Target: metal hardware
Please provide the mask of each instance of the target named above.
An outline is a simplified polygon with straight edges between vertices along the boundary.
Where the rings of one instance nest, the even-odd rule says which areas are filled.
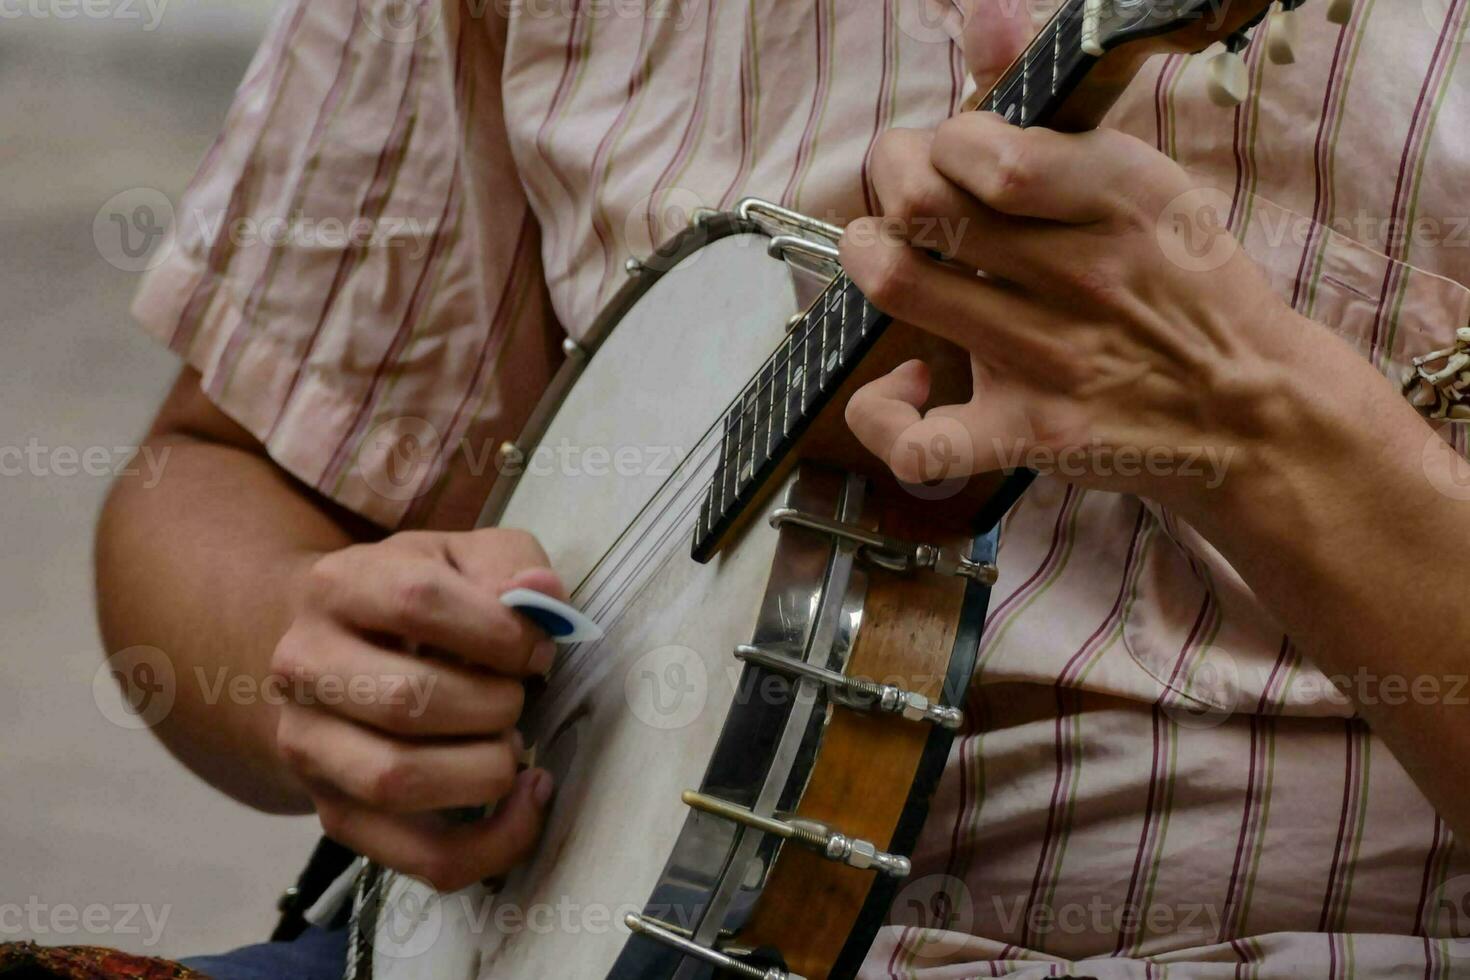
[[[788,676],[808,678],[827,687],[846,706],[862,710],[875,710],[898,715],[910,721],[931,723],[953,732],[963,727],[964,717],[961,709],[942,705],[923,695],[889,684],[880,684],[853,677],[801,660],[782,652],[750,645],[740,645],[735,652],[739,659],[759,665]]]
[[[790,525],[804,528],[857,544],[860,556],[877,566],[900,573],[922,570],[965,578],[986,585],[993,585],[998,581],[999,571],[994,564],[978,563],[955,551],[928,544],[907,542],[835,520],[784,507],[771,512],[770,524],[777,529]]]
[[[839,262],[839,252],[836,247],[794,235],[775,235],[768,244],[768,253],[774,258],[786,260],[788,253],[803,255],[824,263],[835,264]]]
[[[845,663],[858,629],[866,587],[866,573],[854,560],[857,546],[791,534],[778,542],[772,581],[752,641],[758,644],[803,649],[816,661]],[[815,683],[797,680],[789,706],[774,703],[769,706],[783,717],[776,749],[750,805],[754,812],[771,816],[794,777],[804,782],[811,772],[817,749],[812,723],[820,701]],[[696,941],[713,946],[724,931],[750,919],[759,891],[745,889],[741,877],[727,870],[749,867],[751,859],[773,860],[780,839],[769,835],[741,833],[732,854],[724,857],[720,878],[692,935]],[[850,523],[866,519],[866,480],[860,476],[804,467],[785,498],[786,506],[823,512]],[[813,558],[826,563],[827,571],[813,592],[808,574]],[[749,752],[746,744],[732,745],[732,751]],[[748,708],[739,715],[750,719],[754,713]]]
[[[805,980],[805,978],[776,966],[760,967],[737,959],[722,952],[695,942],[657,921],[635,913],[630,913],[624,916],[624,923],[632,932],[656,940],[719,969],[750,980]]]
[[[842,834],[817,821],[761,816],[746,808],[687,789],[682,795],[683,802],[692,807],[772,835],[802,844],[830,859],[858,869],[870,869],[897,878],[906,877],[911,871],[909,858],[881,851],[871,842]]]
[[[690,225],[696,227],[706,227],[708,223],[722,214],[718,209],[702,206],[693,209],[690,216]]]
[[[752,197],[743,199],[736,204],[736,212],[741,219],[759,224],[759,218],[764,217],[769,221],[795,230],[827,239],[834,243],[840,240],[844,230],[837,226],[783,207],[775,203]]]
[[[1455,344],[1414,358],[1402,377],[1402,392],[1420,414],[1431,421],[1449,421],[1461,423],[1470,420],[1470,327],[1457,329]]]
[[[630,276],[634,276],[639,274],[644,270],[644,265],[640,260],[635,257],[629,257],[624,264],[624,271]]]
[[[577,360],[583,360],[586,356],[586,351],[576,340],[569,336],[564,339],[561,346],[563,353],[568,359]]]
[[[789,333],[805,322],[807,315],[803,312],[799,312],[789,317],[786,324],[786,332]]]
[[[514,442],[506,441],[498,447],[496,458],[498,470],[502,472],[515,468],[519,468],[523,462],[523,452]]]

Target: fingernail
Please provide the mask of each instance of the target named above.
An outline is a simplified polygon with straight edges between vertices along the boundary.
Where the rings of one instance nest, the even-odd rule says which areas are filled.
[[[538,770],[533,777],[535,781],[532,790],[533,798],[538,806],[544,807],[549,801],[554,791],[554,780],[551,774],[545,770]]]
[[[512,750],[514,756],[518,763],[525,753],[525,743],[523,734],[518,729],[513,729],[509,736],[509,744]]]
[[[550,639],[537,642],[533,647],[531,656],[528,665],[528,669],[531,673],[545,676],[552,667],[556,651],[556,643]]]

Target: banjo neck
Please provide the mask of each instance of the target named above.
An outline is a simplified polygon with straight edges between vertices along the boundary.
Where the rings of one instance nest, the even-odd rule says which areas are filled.
[[[1236,42],[1271,9],[1268,0],[1222,3],[1211,0],[1067,0],[985,95],[967,102],[964,109],[993,111],[1021,128],[1041,125],[1072,132],[1094,128],[1150,56],[1166,52],[1198,52],[1217,40]],[[721,440],[718,461],[701,508],[691,553],[696,562],[710,561],[779,479],[803,435],[829,404],[892,321],[872,305],[845,274],[838,274],[809,308],[795,320],[787,336],[733,402],[719,425]]]

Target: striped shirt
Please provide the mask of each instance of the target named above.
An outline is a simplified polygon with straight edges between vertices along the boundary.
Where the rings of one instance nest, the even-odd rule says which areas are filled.
[[[484,448],[516,435],[560,359],[560,340],[581,335],[618,284],[623,263],[679,230],[694,207],[721,208],[752,194],[840,223],[876,208],[866,161],[885,128],[934,126],[970,94],[949,0],[627,0],[474,0],[390,5],[381,0],[285,0],[223,127],[176,211],[175,230],[134,304],[144,326],[201,371],[208,396],[261,440],[279,465],[328,496],[386,526],[466,526],[489,490]],[[1465,854],[1394,758],[1264,612],[1238,575],[1193,529],[1153,503],[1041,479],[1004,524],[998,588],[969,701],[974,728],[957,741],[906,885],[863,970],[868,978],[996,976],[1442,978],[1469,974],[1470,870]],[[1206,97],[1206,58],[1157,58],[1129,88],[1108,123],[1153,143],[1219,191],[1236,233],[1285,300],[1336,331],[1395,381],[1412,356],[1452,345],[1454,329],[1470,321],[1469,113],[1470,0],[1358,0],[1352,22],[1339,29],[1308,4],[1295,65],[1273,64],[1260,29],[1246,54],[1251,94],[1236,110],[1217,109]]]

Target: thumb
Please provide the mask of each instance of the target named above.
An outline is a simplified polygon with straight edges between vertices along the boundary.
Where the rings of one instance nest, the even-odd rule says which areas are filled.
[[[1006,69],[1026,47],[1037,32],[1030,12],[1036,4],[1030,0],[969,0],[962,37],[967,67],[973,76],[981,93],[988,92]]]

